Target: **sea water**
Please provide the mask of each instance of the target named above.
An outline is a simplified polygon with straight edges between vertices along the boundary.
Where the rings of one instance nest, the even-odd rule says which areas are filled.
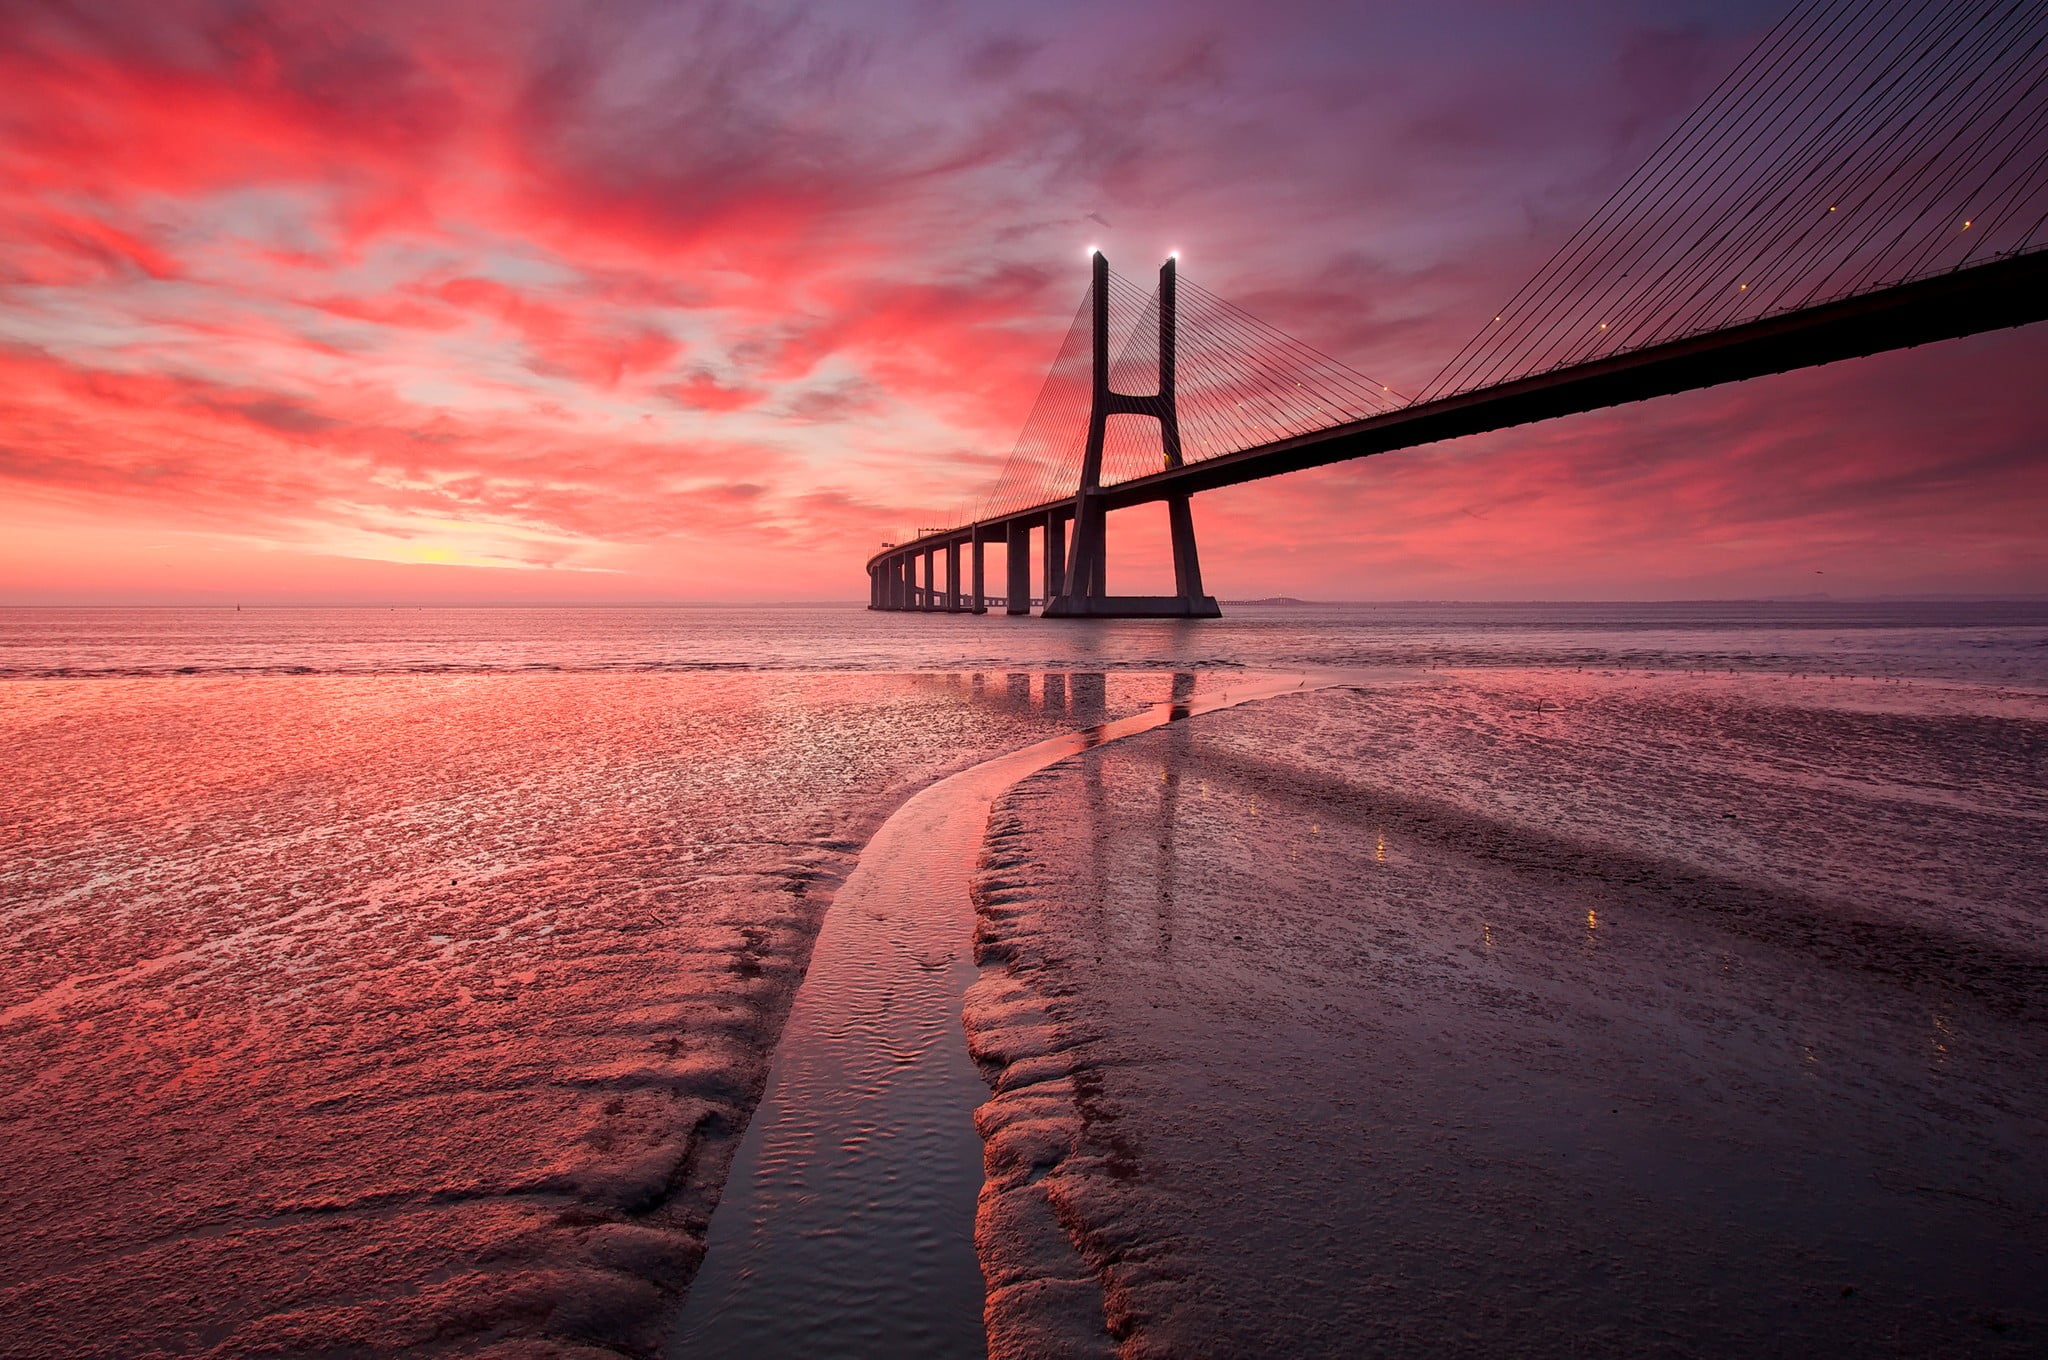
[[[1434,678],[1391,707],[1353,694],[1199,720],[1260,756],[1267,801],[1410,797],[1455,850],[1568,809],[1573,838],[1658,866],[1720,855],[1722,879],[1796,899],[1809,920],[1848,900],[1867,918],[2026,961],[2039,942],[2026,854],[1984,836],[1882,858],[1883,874],[1849,872],[1913,810],[1957,806],[2033,816],[2048,665],[2048,608],[2034,604],[1239,607],[1221,622],[1100,624],[872,613],[854,608],[503,610],[13,610],[0,613],[1,903],[11,943],[0,972],[0,1179],[0,1354],[476,1349],[535,1340],[652,1354],[669,1332],[823,912],[867,836],[905,798],[949,770],[1167,699],[1177,681],[1264,668],[1397,665]],[[1267,944],[1330,884],[1229,877],[1288,840],[1218,841],[1175,819],[1165,847],[1110,881],[1146,893],[1177,865],[1206,865],[1216,907]],[[1116,862],[1130,829],[1068,816],[1087,800],[1056,780],[1124,777],[1108,749],[1019,792],[1054,820],[1011,848],[1085,842]],[[1747,782],[1744,811],[1777,830],[1768,844],[1699,835],[1684,802],[1727,777],[1728,758],[1785,772]],[[1167,1129],[1212,1127],[1179,1085],[1129,1100]],[[1997,757],[1926,770],[1894,759],[1899,743],[1945,749],[1960,733]],[[1252,985],[1198,951],[1190,993]],[[1890,734],[1848,746],[1814,731],[1844,713]],[[1138,1297],[1094,1262],[1058,1267],[1113,1300]],[[1577,962],[1585,945],[1529,931],[1514,947]],[[1999,980],[1966,963],[1943,975],[1966,1000]],[[1100,884],[1043,886],[1044,901],[1115,898]],[[1144,780],[1187,782],[1132,743]],[[1859,887],[1880,878],[1909,888],[1874,901]],[[1662,762],[1681,773],[1646,787],[1637,772]],[[1578,745],[1529,744],[1564,723]],[[1331,789],[1371,766],[1368,794]]]

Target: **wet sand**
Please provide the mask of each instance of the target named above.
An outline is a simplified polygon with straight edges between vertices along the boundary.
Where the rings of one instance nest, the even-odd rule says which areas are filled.
[[[1954,686],[1502,670],[1280,699],[1144,735],[1033,777],[998,806],[978,892],[981,979],[969,995],[968,1030],[995,1093],[977,1116],[989,1158],[979,1226],[994,1355],[2024,1355],[2048,1343],[2048,945],[2047,702]]]
[[[706,1225],[829,896],[890,809],[947,770],[1156,701],[1166,676],[1008,674],[386,675],[16,681],[0,688],[0,733],[12,762],[0,793],[0,914],[10,938],[0,976],[0,1356],[311,1354],[656,1355],[701,1253]]]
[[[974,1244],[975,1207],[983,1179],[983,1154],[970,1116],[984,1091],[959,1027],[963,991],[974,981],[972,883],[992,802],[1019,780],[1063,758],[1203,713],[1285,692],[1305,683],[1299,676],[1203,676],[1165,676],[1161,702],[1143,711],[982,762],[921,791],[879,828],[830,910],[776,1053],[767,1091],[740,1149],[670,1353],[678,1358],[823,1355],[899,1360],[984,1355],[983,1286]]]

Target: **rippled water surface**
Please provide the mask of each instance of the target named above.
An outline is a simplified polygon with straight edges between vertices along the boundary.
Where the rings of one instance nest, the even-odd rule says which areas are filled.
[[[847,606],[566,609],[0,609],[0,678],[106,675],[498,672],[524,670],[866,669],[1003,668],[1082,670],[1215,665],[1250,666],[1584,664],[1854,672],[2048,688],[2048,602],[1815,603],[1237,605],[1215,621],[1077,621],[871,612]]]
[[[1820,937],[1831,958],[1919,929],[1949,989],[1926,1009],[1965,1040],[1948,1071],[1977,1071],[1985,958],[2033,958],[2039,925],[2018,908],[2034,870],[2009,837],[1958,838],[1957,821],[2040,776],[2040,748],[2022,739],[2048,686],[2048,606],[1820,605],[1242,607],[1217,624],[875,615],[862,610],[0,610],[0,915],[10,938],[0,979],[0,1355],[661,1352],[828,901],[874,828],[913,792],[974,762],[1147,707],[1214,671],[1385,664],[1499,676],[1483,723],[1441,704],[1373,718],[1309,703],[1262,737],[1264,802],[1335,797],[1328,772],[1464,809],[1465,824],[1409,809],[1385,853],[1417,864],[1418,827],[1555,824],[1659,866],[1675,856],[1803,904],[1784,929],[1831,918],[1814,902],[1857,901],[1856,929]],[[1141,826],[1152,859],[1128,868],[1140,890],[1184,862],[1255,870],[1219,920],[1342,898],[1290,867],[1305,851],[1341,884],[1368,870],[1293,838],[1208,842],[1200,825]],[[1705,684],[1791,685],[1732,705],[1593,704],[1588,686]],[[1530,739],[1578,720],[1627,736],[1641,779],[1568,743],[1533,761]],[[1100,1297],[1099,1280],[1065,1257],[1052,1294]],[[1085,867],[1121,837],[1065,821]],[[1746,788],[1739,819],[1701,811],[1703,789]],[[1141,765],[1135,794],[1213,776]],[[1233,984],[1229,970],[1199,975],[1184,1000]],[[1588,967],[1576,934],[1551,971]],[[1548,667],[1542,693],[1513,676]]]
[[[498,1336],[537,1336],[648,1351],[700,1249],[705,1221],[829,891],[886,808],[937,773],[1151,700],[1159,677],[1061,677],[1049,712],[1043,676],[779,674],[355,676],[19,681],[0,686],[0,729],[11,771],[0,791],[0,901],[10,946],[0,967],[0,1243],[0,1352],[21,1356],[467,1347]]]

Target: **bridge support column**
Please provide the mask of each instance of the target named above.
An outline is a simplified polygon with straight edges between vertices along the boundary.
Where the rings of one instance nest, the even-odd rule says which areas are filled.
[[[899,612],[911,608],[912,596],[912,567],[910,557],[900,553],[891,560],[891,607]]]
[[[954,613],[962,612],[961,545],[960,540],[952,540],[946,546],[947,574],[947,589],[945,599],[945,612]]]
[[[1092,313],[1093,390],[1090,419],[1079,487],[1073,509],[1074,530],[1063,591],[1055,597],[1048,588],[1047,617],[1218,617],[1221,611],[1214,599],[1202,593],[1191,515],[1186,495],[1168,496],[1177,590],[1173,596],[1110,596],[1106,588],[1106,507],[1100,489],[1101,462],[1107,419],[1113,415],[1143,415],[1159,420],[1165,468],[1182,466],[1176,395],[1176,264],[1171,258],[1161,267],[1159,297],[1159,392],[1149,395],[1118,393],[1109,386],[1108,317],[1108,265],[1099,251],[1093,258]]]
[[[1069,602],[1106,596],[1106,510],[1098,494],[1091,492],[1077,498],[1062,597]],[[1061,612],[1088,613],[1089,609],[1069,609]]]
[[[976,525],[972,531],[970,552],[971,566],[971,593],[970,612],[979,615],[987,613],[985,582],[985,531],[981,525]]]
[[[1167,501],[1171,542],[1174,563],[1176,595],[1184,599],[1195,600],[1205,598],[1191,513],[1191,498],[1187,496],[1174,496]]]
[[[1006,613],[1010,615],[1028,615],[1030,611],[1031,590],[1030,571],[1030,526],[1024,521],[1013,521],[1008,525],[1007,556]]]
[[[1044,530],[1043,597],[1049,602],[1065,593],[1065,583],[1067,548],[1067,517],[1056,509],[1048,514]]]

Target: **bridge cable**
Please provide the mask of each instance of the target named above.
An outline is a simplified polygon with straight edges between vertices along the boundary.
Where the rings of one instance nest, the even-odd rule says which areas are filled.
[[[1888,3],[1871,15],[1839,0],[1807,0],[1773,27],[1735,70],[1451,360],[1417,398],[1428,399],[1770,313],[2030,247],[2041,222],[2016,231],[2036,193],[2045,193],[2038,76],[2044,8],[2037,3]]]

